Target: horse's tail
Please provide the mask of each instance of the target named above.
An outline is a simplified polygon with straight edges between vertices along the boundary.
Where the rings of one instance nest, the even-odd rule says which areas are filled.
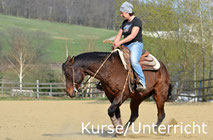
[[[169,84],[168,95],[167,100],[170,100],[171,95],[172,97],[172,93],[173,87],[171,83]]]
[[[168,94],[167,98],[167,102],[168,101],[172,99],[170,98],[172,95],[172,91],[173,87],[170,81],[170,78],[168,77],[170,77],[166,67],[161,61],[161,66],[165,68],[163,69],[167,78],[166,80],[169,84]]]

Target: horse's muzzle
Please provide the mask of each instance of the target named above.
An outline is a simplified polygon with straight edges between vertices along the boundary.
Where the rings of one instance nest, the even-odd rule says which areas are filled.
[[[67,95],[71,98],[73,98],[77,96],[78,92],[78,91],[75,87],[72,92],[72,94],[70,94],[67,90]]]

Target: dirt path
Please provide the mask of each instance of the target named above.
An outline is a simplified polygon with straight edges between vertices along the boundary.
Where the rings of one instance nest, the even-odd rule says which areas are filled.
[[[96,129],[96,131],[99,130],[96,125],[110,125],[111,123],[106,112],[109,106],[109,101],[0,101],[0,109],[1,113],[0,118],[0,140],[49,140],[86,139],[91,139],[95,140],[104,139],[111,139],[112,135],[108,134],[104,129],[103,134],[93,135],[87,133],[83,134],[81,133],[82,127],[82,121],[84,124],[91,123],[88,127],[89,131],[92,132],[92,123]],[[188,125],[186,124],[192,125],[194,120],[195,123],[201,125],[203,121],[207,126],[205,130],[208,134],[198,134],[198,128],[195,134],[187,134],[185,133],[181,134],[179,130],[178,134],[174,134],[174,128],[170,133],[166,135],[142,133],[136,135],[131,132],[131,127],[128,134],[124,137],[119,137],[119,139],[133,139],[142,138],[146,140],[157,139],[172,139],[176,140],[189,139],[198,140],[202,139],[209,140],[213,139],[213,103],[180,104],[166,103],[165,110],[166,108],[166,118],[162,124],[179,124],[182,122],[183,126]],[[157,110],[155,104],[152,102],[143,102],[140,107],[140,115],[137,121],[135,122],[136,126],[135,130],[139,130],[138,123],[150,125],[157,120]],[[129,106],[129,102],[127,102],[121,106],[121,112],[124,124],[129,119],[130,111]]]

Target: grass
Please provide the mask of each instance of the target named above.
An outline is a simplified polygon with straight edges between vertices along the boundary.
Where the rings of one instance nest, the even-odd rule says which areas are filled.
[[[8,29],[13,28],[18,28],[23,30],[27,32],[34,32],[36,31],[43,32],[47,33],[50,39],[50,43],[46,46],[45,50],[46,49],[48,53],[48,59],[49,63],[59,63],[64,62],[65,58],[65,42],[69,43],[68,44],[69,55],[73,56],[84,52],[93,51],[110,51],[110,45],[103,44],[102,41],[115,35],[116,31],[97,28],[80,26],[61,23],[51,22],[47,21],[43,21],[35,19],[27,19],[18,17],[2,15],[0,13],[0,33],[7,33]],[[1,38],[1,42],[5,42],[3,44],[4,50],[7,50],[8,46],[3,38]],[[89,46],[90,43],[90,48]]]

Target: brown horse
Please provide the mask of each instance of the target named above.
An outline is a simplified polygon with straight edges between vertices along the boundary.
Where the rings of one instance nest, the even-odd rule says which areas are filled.
[[[121,94],[123,89],[126,78],[128,72],[125,70],[117,52],[114,52],[110,57],[95,77],[100,80],[103,89],[107,97],[111,103],[110,107],[108,109],[108,115],[109,115],[113,125],[116,127],[118,123],[122,125],[121,117],[119,108],[126,99],[131,98],[130,106],[131,112],[130,120],[126,123],[125,128],[129,124],[131,125],[138,117],[138,112],[139,106],[144,100],[153,95],[155,101],[157,106],[158,111],[158,115],[157,126],[159,126],[165,117],[164,104],[168,98],[171,92],[172,88],[170,81],[169,75],[165,66],[162,62],[160,62],[161,66],[159,70],[155,71],[144,71],[146,81],[147,89],[145,92],[140,93],[136,92],[132,93],[131,94],[128,86],[125,87],[123,94]],[[66,91],[69,96],[72,97],[76,96],[75,90],[79,88],[79,86],[83,80],[85,75],[89,75],[93,76],[103,62],[110,54],[109,52],[92,52],[88,53],[84,53],[72,58],[69,56],[66,61],[62,66],[63,71],[66,79]]]

